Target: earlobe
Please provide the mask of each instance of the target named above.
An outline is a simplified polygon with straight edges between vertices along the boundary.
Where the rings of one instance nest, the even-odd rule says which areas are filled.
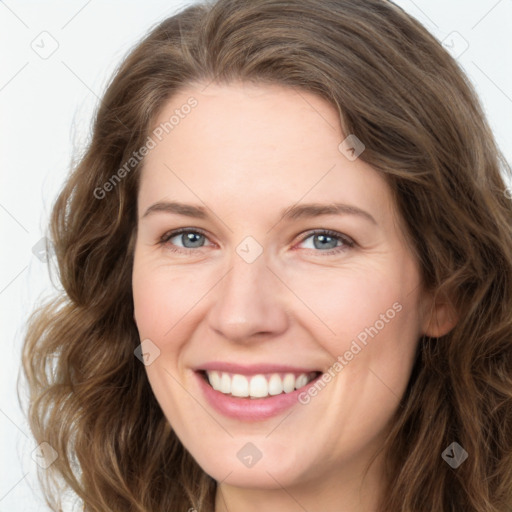
[[[450,300],[446,298],[442,299],[432,300],[431,307],[426,309],[424,317],[423,330],[423,334],[428,337],[437,338],[441,337],[449,333],[453,329],[457,322],[457,315]]]

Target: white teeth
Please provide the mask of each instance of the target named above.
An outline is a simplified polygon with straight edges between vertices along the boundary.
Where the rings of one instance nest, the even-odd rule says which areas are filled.
[[[223,373],[221,376],[220,388],[219,391],[223,393],[227,394],[231,393],[231,380],[228,374]]]
[[[292,392],[295,388],[295,376],[292,374],[286,374],[283,380],[283,389],[285,393],[287,393]]]
[[[231,380],[231,395],[239,397],[245,397],[249,396],[249,383],[247,378],[244,375],[234,374]]]
[[[249,390],[249,395],[252,397],[264,397],[268,395],[268,385],[267,381],[263,375],[255,375],[250,379]],[[234,380],[236,376],[234,376],[233,379]]]
[[[281,394],[282,392],[289,393],[306,385],[315,377],[314,373],[308,374],[301,374],[296,377],[293,373],[280,374],[276,373],[266,376],[262,374],[258,374],[251,377],[239,374],[230,374],[225,372],[213,371],[206,371],[209,382],[214,389],[222,393],[238,397],[262,398]]]
[[[302,374],[298,377],[297,378],[295,384],[295,388],[298,389],[304,386],[308,383],[308,377],[304,374]]]
[[[283,385],[281,377],[277,374],[272,374],[269,380],[268,388],[270,396],[271,395],[277,395],[282,393],[283,391]]]
[[[221,378],[218,372],[214,371],[211,371],[209,375],[209,379],[210,383],[214,389],[219,391],[221,388]]]

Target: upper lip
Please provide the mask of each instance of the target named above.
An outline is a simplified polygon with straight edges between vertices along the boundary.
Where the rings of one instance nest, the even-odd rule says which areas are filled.
[[[260,363],[260,364],[243,365],[227,362],[207,362],[197,367],[195,371],[218,371],[236,374],[249,375],[272,373],[289,373],[298,374],[316,372],[320,372],[320,370],[314,368],[301,366],[293,366],[277,364]]]

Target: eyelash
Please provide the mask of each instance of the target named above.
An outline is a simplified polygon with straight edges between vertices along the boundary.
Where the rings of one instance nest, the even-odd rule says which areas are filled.
[[[331,255],[340,253],[355,247],[357,244],[349,237],[338,232],[326,229],[318,229],[307,232],[298,243],[302,243],[311,237],[317,235],[325,235],[343,242],[344,245],[328,250],[321,250],[309,249],[321,253],[324,255]],[[206,233],[197,228],[183,228],[165,233],[158,242],[159,245],[163,246],[167,245],[169,250],[173,252],[189,255],[197,249],[191,248],[179,248],[169,243],[169,240],[180,234],[187,233],[192,233],[199,234],[207,238]],[[197,248],[201,249],[202,247]]]

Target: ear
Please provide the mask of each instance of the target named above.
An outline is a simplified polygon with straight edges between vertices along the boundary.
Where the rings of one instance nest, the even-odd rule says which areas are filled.
[[[451,331],[456,324],[458,319],[451,300],[447,296],[438,297],[440,296],[434,297],[431,295],[427,300],[424,308],[423,315],[422,334],[429,337],[436,338],[442,337]]]

